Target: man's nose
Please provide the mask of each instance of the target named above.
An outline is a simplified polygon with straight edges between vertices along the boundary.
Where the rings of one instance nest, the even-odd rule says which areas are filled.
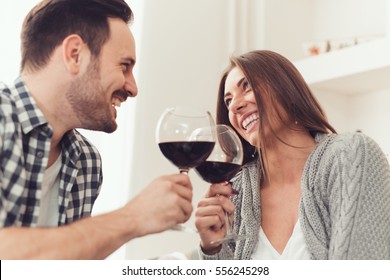
[[[127,79],[126,78],[125,86],[125,90],[131,98],[132,97],[136,97],[138,94],[138,90],[136,82],[134,76],[132,76]]]

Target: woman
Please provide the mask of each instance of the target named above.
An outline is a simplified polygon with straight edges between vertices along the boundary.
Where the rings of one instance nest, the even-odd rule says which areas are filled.
[[[231,65],[224,74],[220,83],[217,107],[217,123],[231,125],[240,136],[245,152],[245,160],[243,168],[231,182],[211,185],[203,200],[199,202],[196,214],[196,225],[201,238],[201,258],[207,259],[390,259],[390,169],[386,157],[374,141],[361,133],[337,134],[334,128],[329,124],[323,111],[300,74],[289,60],[278,54],[270,51],[254,51],[231,59]],[[212,243],[225,235],[223,212],[234,213],[234,229],[236,233],[246,235],[247,239],[220,243]]]

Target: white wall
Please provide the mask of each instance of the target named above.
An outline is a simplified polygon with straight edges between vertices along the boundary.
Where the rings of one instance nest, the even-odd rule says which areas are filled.
[[[351,112],[349,126],[349,131],[361,130],[361,131],[374,139],[380,146],[382,148],[388,159],[390,162],[390,131],[389,127],[390,117],[390,112],[389,108],[390,100],[390,89],[387,89],[375,92],[371,92],[354,96],[350,96],[348,106],[350,106]]]
[[[302,42],[312,41],[314,29],[312,24],[307,24],[313,22],[315,3],[316,0],[271,0],[263,0],[265,3],[266,12],[264,16],[264,47],[277,52],[285,56],[291,60],[295,60],[299,58],[303,57]]]
[[[320,104],[325,112],[328,118],[331,125],[335,128],[337,132],[345,132],[350,131],[351,113],[352,109],[348,106],[350,97],[346,95],[341,95],[338,93],[327,91],[315,91],[314,94]]]
[[[22,4],[15,1],[0,1],[0,11],[2,11],[2,15],[0,18],[0,32],[1,36],[0,51],[0,81],[8,83],[13,81],[17,76],[19,72],[20,56],[20,40],[19,36],[23,20],[28,11],[39,1],[36,0],[24,0]]]
[[[337,39],[341,39],[365,36],[380,35],[384,36],[387,31],[387,21],[386,17],[387,10],[386,6],[388,1],[384,0],[314,0],[315,4],[314,9],[314,15],[313,38],[317,40]]]
[[[344,94],[321,91],[316,91],[315,95],[326,112],[330,122],[339,133],[361,131],[375,140],[383,150],[389,161],[390,161],[390,131],[388,124],[390,120],[390,112],[389,108],[390,100],[390,89],[384,89],[384,90],[359,94]]]
[[[369,36],[383,36],[387,32],[389,27],[387,22],[388,4],[388,0],[257,0],[265,7],[267,12],[262,12],[264,15],[264,28],[263,26],[264,47],[278,52],[284,55],[291,60],[296,60],[304,57],[303,46],[303,42],[313,42],[344,39],[352,39],[356,37]],[[257,13],[261,9],[256,9]]]

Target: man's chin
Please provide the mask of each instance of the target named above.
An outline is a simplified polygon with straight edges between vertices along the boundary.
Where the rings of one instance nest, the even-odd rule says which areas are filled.
[[[102,123],[98,126],[92,127],[94,128],[88,128],[91,130],[103,132],[108,133],[112,133],[117,130],[118,125],[117,124],[114,120],[113,122],[107,123],[107,122],[102,124]]]
[[[107,133],[112,133],[117,130],[118,125],[117,124],[116,122],[114,123],[109,126],[107,126],[105,130],[102,130]]]

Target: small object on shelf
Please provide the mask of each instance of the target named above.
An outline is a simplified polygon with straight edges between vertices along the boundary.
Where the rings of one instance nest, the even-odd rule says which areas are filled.
[[[357,44],[357,38],[348,38],[346,39],[338,39],[330,40],[330,51],[339,50],[344,48],[353,46]]]
[[[303,48],[306,56],[311,56],[317,55],[328,52],[330,50],[330,46],[329,41],[319,41],[317,42],[307,42],[303,43]]]
[[[361,35],[363,36],[352,37],[354,38],[331,39],[325,41],[321,41],[305,42],[302,44],[304,51],[305,56],[313,56],[325,53],[342,49],[350,47],[385,37],[382,35]]]

